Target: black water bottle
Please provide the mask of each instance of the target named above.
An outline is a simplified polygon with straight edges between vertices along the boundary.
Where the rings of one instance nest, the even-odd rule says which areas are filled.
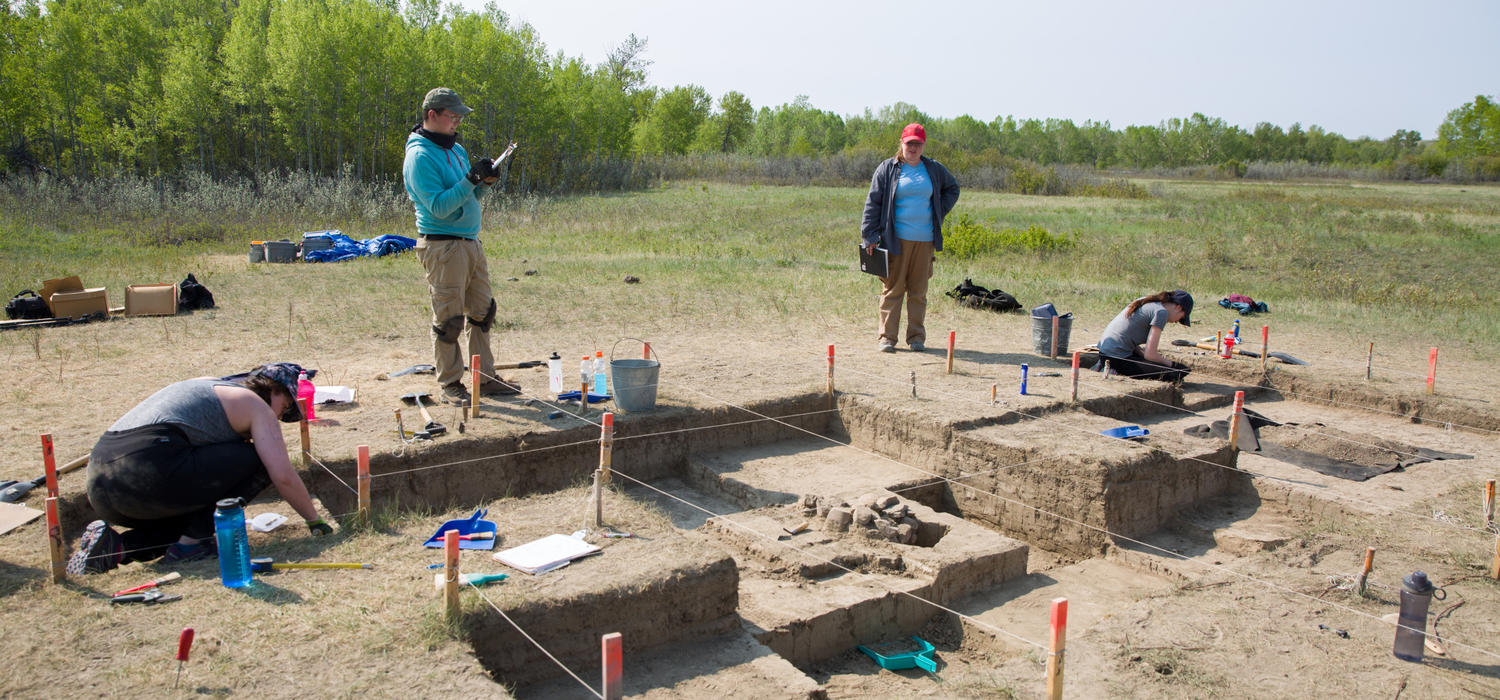
[[[1435,591],[1441,590],[1433,586],[1424,572],[1416,571],[1404,578],[1400,598],[1400,607],[1394,643],[1393,652],[1396,657],[1405,661],[1418,662],[1423,658],[1425,639],[1425,629],[1429,606]]]

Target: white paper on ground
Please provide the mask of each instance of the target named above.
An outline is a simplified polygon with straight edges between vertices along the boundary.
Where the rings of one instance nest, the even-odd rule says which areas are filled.
[[[287,517],[276,513],[268,512],[256,516],[248,522],[251,529],[260,532],[271,532],[288,521]]]
[[[567,535],[556,534],[493,554],[493,558],[502,563],[527,573],[536,574],[551,570],[580,557],[586,556],[600,551],[599,547]]]
[[[313,403],[316,405],[330,403],[353,403],[355,396],[355,390],[350,387],[335,385],[315,386]]]
[[[16,503],[0,503],[0,534],[4,534],[43,515],[43,511],[38,510]]]

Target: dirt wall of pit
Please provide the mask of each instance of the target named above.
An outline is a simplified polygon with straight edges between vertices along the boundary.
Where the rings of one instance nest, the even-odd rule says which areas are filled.
[[[371,454],[371,499],[374,510],[424,508],[443,510],[472,503],[550,492],[584,483],[598,466],[600,429],[587,424],[573,429],[490,437],[475,434],[483,429],[460,435],[450,434],[403,456],[388,453]],[[826,394],[807,394],[732,408],[663,407],[654,411],[616,416],[611,464],[613,469],[645,482],[681,472],[689,456],[701,451],[718,451],[775,442],[826,431],[829,418]],[[349,513],[357,508],[356,494],[332,476],[354,485],[356,465],[352,459],[323,461],[333,473],[316,466],[302,472],[311,489],[332,513]]]
[[[1095,456],[1058,450],[1053,442],[1021,440],[1007,445],[985,438],[984,431],[1007,431],[1004,424],[978,431],[958,430],[897,409],[851,401],[843,401],[839,424],[852,443],[961,483],[943,490],[935,485],[921,491],[921,502],[989,525],[1010,536],[1049,551],[1082,558],[1103,554],[1110,541],[1104,530],[1134,537],[1158,530],[1181,511],[1205,499],[1244,486],[1244,474],[1223,467],[1233,465],[1232,451],[1227,445],[1180,457],[1162,450],[1105,451]]]
[[[465,612],[465,632],[483,666],[501,683],[522,687],[559,675],[563,672],[536,647],[539,643],[572,670],[598,669],[601,636],[615,632],[622,633],[626,658],[665,643],[704,639],[728,633],[738,628],[738,570],[732,558],[703,546],[681,541],[654,553],[650,567],[637,567],[583,591],[528,594],[524,600],[510,601],[492,594],[514,623],[531,634],[537,644],[531,643],[487,604]],[[585,674],[585,678],[597,679],[596,671]]]

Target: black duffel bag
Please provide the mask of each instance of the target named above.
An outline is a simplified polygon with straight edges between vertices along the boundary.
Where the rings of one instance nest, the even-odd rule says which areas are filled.
[[[24,290],[13,297],[5,306],[6,315],[8,319],[42,319],[51,318],[52,314],[45,300],[31,290]]]

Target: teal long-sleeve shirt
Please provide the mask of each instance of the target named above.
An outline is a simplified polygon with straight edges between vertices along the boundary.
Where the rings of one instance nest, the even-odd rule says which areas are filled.
[[[406,145],[403,172],[405,188],[414,206],[418,233],[424,235],[445,235],[476,239],[481,229],[482,207],[476,195],[480,188],[466,179],[469,168],[468,156],[462,145],[455,143],[451,149],[445,149],[415,132],[409,135]]]

